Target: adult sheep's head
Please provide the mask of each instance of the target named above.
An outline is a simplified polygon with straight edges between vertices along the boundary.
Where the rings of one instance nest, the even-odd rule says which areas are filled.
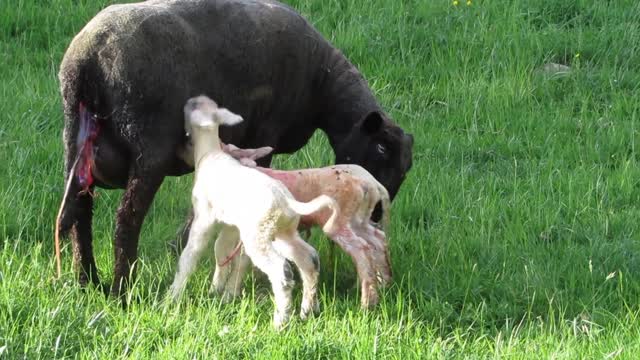
[[[217,103],[206,96],[202,95],[196,97],[190,98],[184,106],[185,120],[185,130],[187,134],[191,134],[194,127],[199,128],[211,128],[223,125],[234,125],[243,121],[242,117],[224,108],[218,107]]]
[[[412,134],[405,133],[402,129],[386,118],[384,114],[377,112],[371,112],[356,124],[336,148],[336,164],[357,164],[368,170],[388,191],[392,200],[395,196],[412,164],[412,149],[414,141]]]

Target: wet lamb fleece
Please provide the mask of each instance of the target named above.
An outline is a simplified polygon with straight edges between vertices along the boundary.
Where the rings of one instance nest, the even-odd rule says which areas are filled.
[[[98,120],[101,129],[94,143],[94,186],[126,189],[117,214],[114,244],[115,276],[110,292],[119,294],[137,256],[137,244],[141,226],[155,193],[166,176],[178,176],[194,170],[176,155],[185,142],[182,108],[189,97],[205,94],[245,119],[244,123],[221,130],[222,141],[246,148],[272,146],[275,153],[291,153],[303,147],[317,128],[327,133],[338,163],[356,163],[367,169],[395,196],[411,164],[413,137],[388,120],[358,70],[302,17],[290,8],[274,1],[206,0],[185,1],[157,1],[111,6],[97,14],[72,41],[63,59],[59,74],[64,110],[65,178],[70,177],[70,170],[78,152],[79,107],[81,102]],[[76,263],[80,268],[80,281],[99,283],[91,243],[91,228],[93,200],[89,194],[78,194],[79,185],[74,179],[61,222],[61,233],[71,235]],[[267,166],[270,160],[268,156],[260,165]]]

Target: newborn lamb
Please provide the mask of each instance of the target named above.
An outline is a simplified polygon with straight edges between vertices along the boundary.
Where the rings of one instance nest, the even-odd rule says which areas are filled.
[[[387,244],[385,233],[374,226],[370,219],[377,203],[381,201],[383,214],[379,226],[384,230],[388,224],[390,213],[390,204],[388,192],[368,171],[357,165],[346,164],[314,169],[306,169],[286,171],[257,167],[258,170],[283,183],[298,201],[307,201],[321,195],[327,195],[335,200],[339,208],[339,215],[333,222],[332,229],[323,232],[351,256],[357,270],[361,286],[361,307],[368,308],[375,306],[379,301],[377,292],[378,284],[385,285],[390,282],[392,277]],[[220,243],[220,248],[216,247],[216,257],[225,259],[222,264],[218,261],[211,288],[224,293],[227,298],[237,296],[241,291],[243,278],[248,266],[248,260],[241,255],[236,257],[240,244],[234,250],[230,240],[225,244]],[[324,226],[333,214],[326,210],[301,217],[301,225],[307,227],[314,225]],[[244,154],[254,160],[262,156],[247,148]]]
[[[319,196],[307,203],[297,202],[284,185],[255,169],[241,165],[239,161],[222,151],[218,131],[219,125],[233,125],[244,121],[241,117],[223,108],[219,108],[215,102],[205,96],[199,96],[188,100],[185,106],[185,130],[190,134],[194,149],[195,177],[192,198],[195,216],[190,230],[188,243],[180,256],[178,270],[170,290],[172,296],[175,300],[184,289],[187,279],[204,251],[211,236],[219,232],[218,242],[225,242],[226,238],[239,236],[245,252],[256,267],[267,274],[273,289],[276,306],[273,321],[275,328],[280,329],[288,322],[292,309],[293,272],[286,259],[290,260],[299,268],[303,284],[303,297],[300,315],[304,320],[310,313],[319,310],[316,291],[319,269],[319,259],[316,250],[300,238],[297,229],[301,215],[309,215],[324,208],[337,209],[335,202],[329,196]],[[333,232],[333,223],[338,214],[334,211],[325,225],[326,231]]]

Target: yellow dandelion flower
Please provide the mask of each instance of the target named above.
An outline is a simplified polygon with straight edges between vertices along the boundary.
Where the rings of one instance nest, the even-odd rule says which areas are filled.
[[[457,6],[459,3],[459,1],[455,0],[453,2],[453,6]]]

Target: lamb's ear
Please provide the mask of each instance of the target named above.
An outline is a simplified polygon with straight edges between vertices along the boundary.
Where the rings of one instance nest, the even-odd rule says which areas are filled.
[[[232,144],[224,144],[224,146],[223,148],[225,152],[231,152],[240,150],[239,148]]]
[[[257,163],[253,160],[249,158],[243,158],[239,159],[239,161],[241,164],[245,166],[254,168],[257,167]]]
[[[253,153],[248,157],[252,160],[256,160],[264,157],[271,153],[273,150],[273,148],[269,146],[265,146],[267,147],[261,147],[253,150]]]
[[[361,125],[361,129],[364,133],[369,134],[373,134],[378,132],[382,128],[383,120],[382,116],[379,112],[375,111],[366,115],[366,116],[363,120]]]
[[[242,117],[224,108],[217,108],[214,114],[215,120],[218,124],[230,126],[235,125],[243,121]]]

